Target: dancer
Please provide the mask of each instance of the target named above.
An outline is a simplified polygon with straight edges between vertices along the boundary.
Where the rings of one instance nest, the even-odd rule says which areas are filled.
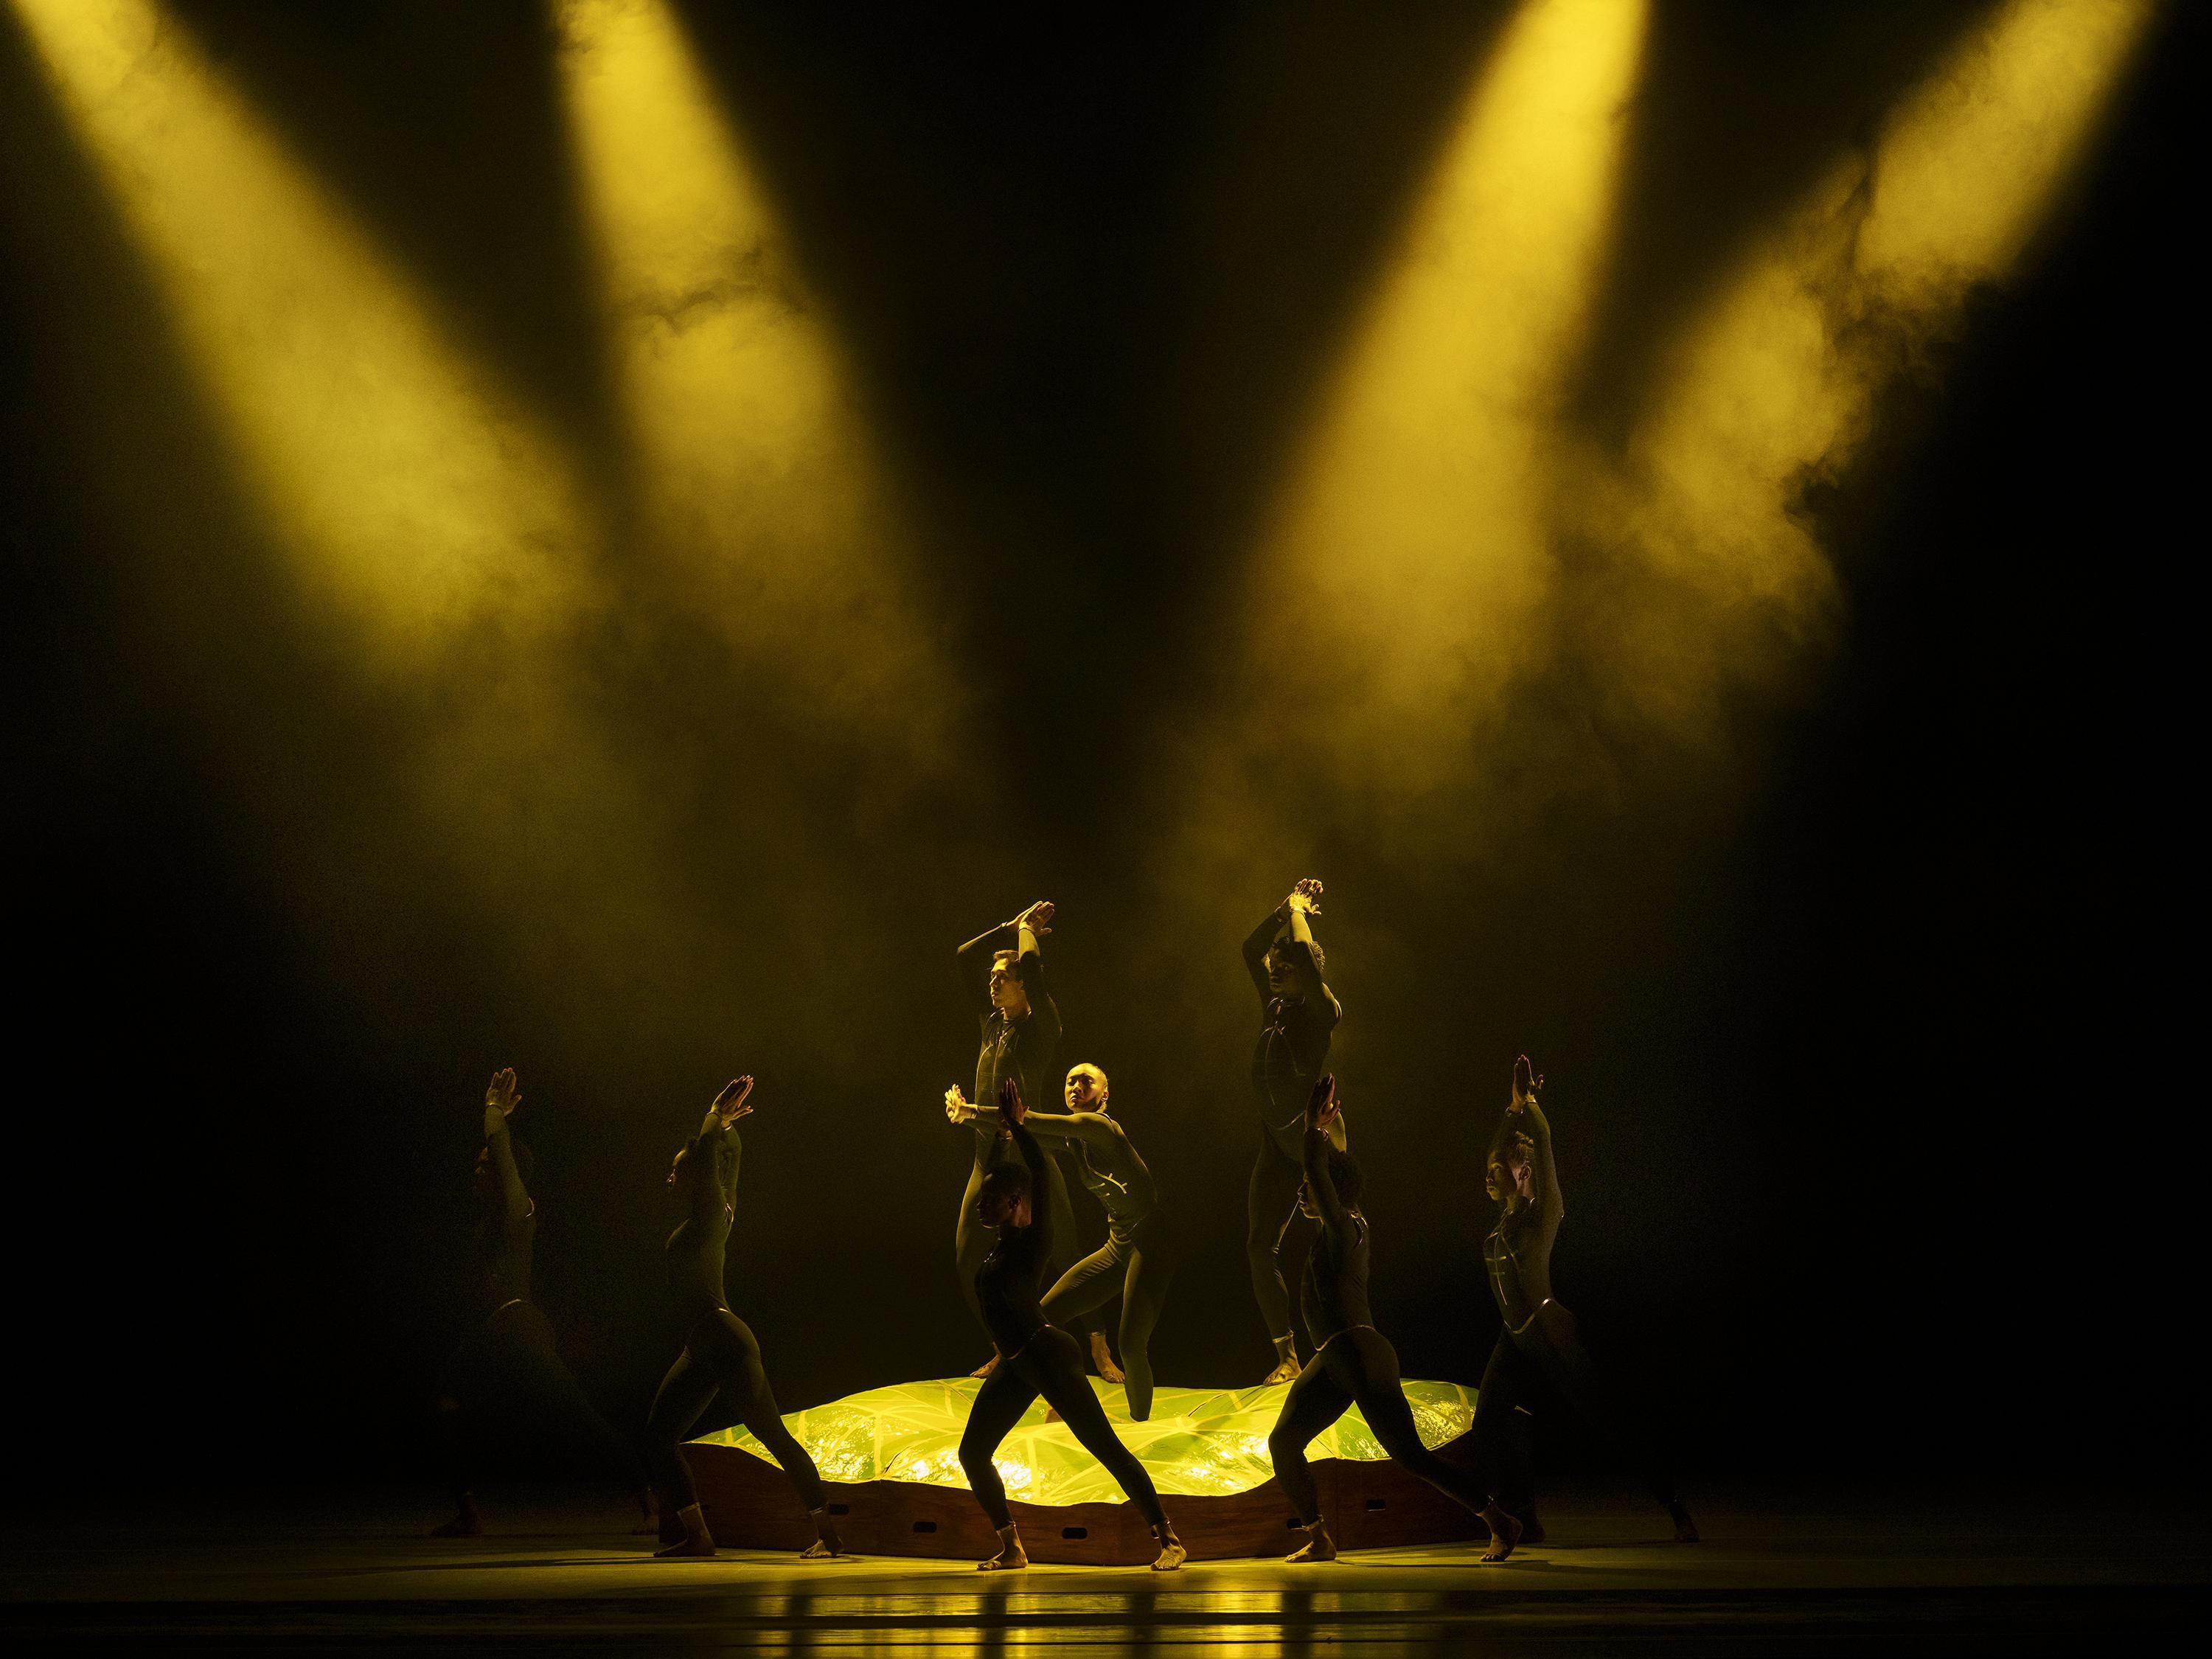
[[[1289,1390],[1268,1443],[1276,1474],[1308,1538],[1287,1559],[1298,1562],[1333,1559],[1338,1552],[1322,1516],[1305,1447],[1355,1403],[1370,1430],[1392,1458],[1424,1480],[1488,1520],[1492,1511],[1474,1473],[1446,1462],[1422,1443],[1403,1393],[1396,1352],[1372,1325],[1367,1295],[1370,1230],[1359,1206],[1361,1176],[1355,1160],[1332,1143],[1329,1130],[1339,1115],[1334,1077],[1324,1074],[1312,1087],[1303,1120],[1304,1182],[1297,1197],[1302,1211],[1322,1227],[1306,1261],[1302,1284],[1302,1310],[1316,1352]]]
[[[482,1146],[473,1174],[477,1244],[482,1268],[481,1316],[448,1361],[441,1376],[435,1405],[444,1461],[458,1510],[453,1518],[434,1528],[434,1536],[481,1536],[484,1522],[474,1489],[483,1441],[493,1424],[514,1428],[529,1441],[583,1449],[591,1465],[624,1480],[638,1497],[647,1531],[658,1525],[652,1491],[636,1448],[611,1427],[593,1407],[559,1356],[550,1321],[530,1298],[536,1206],[527,1190],[530,1151],[511,1134],[509,1120],[522,1103],[516,1073],[507,1067],[493,1074],[484,1097]]]
[[[1262,1140],[1248,1185],[1247,1256],[1255,1298],[1274,1344],[1277,1361],[1262,1384],[1285,1383],[1299,1375],[1288,1288],[1281,1269],[1282,1249],[1300,1212],[1297,1195],[1304,1175],[1302,1142],[1308,1096],[1326,1060],[1342,1009],[1323,979],[1324,953],[1312,935],[1310,919],[1318,916],[1322,883],[1304,878],[1243,943],[1243,960],[1261,1001],[1262,1024],[1250,1063],[1250,1079],[1260,1112]],[[1340,1116],[1334,1121],[1333,1141],[1341,1150],[1346,1137]]]
[[[986,1175],[976,1203],[980,1220],[997,1231],[994,1244],[976,1273],[975,1287],[982,1316],[1003,1363],[981,1382],[962,1438],[958,1455],[971,1487],[1001,1540],[1000,1553],[979,1565],[982,1571],[1013,1570],[1028,1565],[992,1455],[1031,1404],[1041,1394],[1145,1515],[1161,1548],[1154,1571],[1180,1568],[1188,1555],[1168,1521],[1149,1474],[1115,1434],[1084,1373],[1079,1346],[1069,1334],[1048,1322],[1038,1300],[1041,1281],[1053,1242],[1051,1214],[1033,1201],[1044,1183],[1048,1160],[1025,1125],[1026,1109],[1018,1080],[1009,1076],[1001,1084],[996,1133],[1018,1152],[1020,1164],[994,1166]]]
[[[990,1109],[1004,1077],[1016,1077],[1029,1100],[1046,1099],[1061,1026],[1059,1011],[1046,986],[1039,941],[1049,933],[1055,906],[1041,900],[1013,919],[958,946],[957,959],[983,1004],[972,1103],[956,1085],[944,1097],[949,1119],[961,1123],[975,1108]],[[975,1220],[975,1200],[991,1163],[1007,1155],[990,1121],[974,1124],[973,1158],[956,1227],[956,1262],[962,1290],[980,1319],[973,1286],[975,1273],[992,1243],[988,1230]],[[1056,1273],[1073,1266],[1079,1250],[1066,1176],[1057,1158],[1048,1159],[1045,1198],[1054,1224]],[[1103,1332],[1088,1331],[1093,1362],[1107,1381],[1121,1382]],[[972,1375],[987,1376],[998,1363],[995,1354]],[[1011,933],[1015,943],[1011,950],[992,945]],[[1086,1331],[1091,1322],[1087,1316],[1077,1322],[1078,1332]]]
[[[1064,1086],[1066,1114],[1028,1113],[1026,1127],[1042,1140],[1060,1139],[1073,1148],[1079,1177],[1099,1201],[1109,1219],[1107,1243],[1065,1271],[1042,1300],[1043,1316],[1053,1323],[1101,1308],[1120,1289],[1124,1298],[1119,1335],[1127,1409],[1133,1421],[1149,1418],[1154,1385],[1148,1346],[1177,1267],[1177,1257],[1151,1170],[1111,1114],[1109,1080],[1102,1068],[1085,1061],[1069,1069]],[[947,1108],[956,1122],[998,1113],[963,1103]]]
[[[1537,1098],[1541,1082],[1523,1054],[1516,1060],[1510,1103],[1487,1155],[1486,1188],[1500,1207],[1498,1223],[1483,1243],[1488,1279],[1504,1326],[1480,1383],[1473,1437],[1489,1498],[1493,1541],[1485,1560],[1505,1559],[1534,1522],[1533,1473],[1525,1436],[1516,1431],[1514,1413],[1532,1413],[1545,1382],[1589,1425],[1642,1468],[1646,1486],[1672,1520],[1679,1541],[1697,1542],[1695,1522],[1674,1490],[1670,1471],[1627,1431],[1580,1343],[1575,1318],[1552,1294],[1549,1261],[1564,1213],[1549,1127]]]
[[[724,1283],[726,1244],[733,1218],[742,1147],[733,1125],[754,1109],[747,1103],[754,1079],[743,1075],[725,1086],[711,1103],[696,1135],[675,1156],[666,1183],[686,1213],[664,1246],[671,1294],[687,1327],[684,1348],[661,1382],[649,1413],[646,1437],[665,1508],[672,1505],[684,1536],[656,1552],[659,1556],[711,1557],[717,1552],[680,1445],[718,1390],[726,1394],[740,1422],[760,1441],[792,1482],[816,1528],[817,1538],[800,1559],[827,1559],[842,1553],[818,1473],[810,1455],[782,1424],[753,1333],[727,1306]]]

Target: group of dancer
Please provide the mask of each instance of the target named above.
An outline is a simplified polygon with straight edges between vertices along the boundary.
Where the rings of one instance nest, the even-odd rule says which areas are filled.
[[[1490,1563],[1540,1537],[1526,1419],[1547,1389],[1642,1465],[1645,1482],[1685,1542],[1698,1535],[1662,1463],[1644,1454],[1596,1379],[1570,1313],[1552,1297],[1548,1261],[1564,1212],[1539,1079],[1524,1056],[1516,1061],[1507,1109],[1486,1157],[1486,1186],[1499,1215],[1482,1249],[1503,1329],[1478,1389],[1472,1468],[1443,1460],[1419,1440],[1392,1346],[1375,1327],[1368,1299],[1370,1227],[1328,1052],[1341,1012],[1312,930],[1323,886],[1303,879],[1247,939],[1243,954],[1262,1011],[1249,1071],[1262,1133],[1248,1188],[1247,1251],[1255,1298],[1275,1345],[1267,1384],[1290,1384],[1268,1445],[1276,1475],[1305,1534],[1292,1562],[1334,1557],[1304,1450],[1355,1404],[1389,1456],[1486,1522]],[[1131,1420],[1148,1419],[1155,1390],[1149,1347],[1176,1273],[1176,1239],[1152,1171],[1113,1113],[1108,1074],[1090,1061],[1073,1066],[1058,1082],[1064,1113],[1032,1109],[1052,1089],[1061,1024],[1042,967],[1054,906],[1043,901],[959,947],[957,959],[981,1002],[973,1097],[955,1085],[944,1097],[948,1121],[971,1132],[974,1152],[955,1231],[955,1254],[963,1291],[993,1345],[958,1450],[963,1473],[1000,1541],[984,1571],[1028,1565],[993,1455],[1040,1396],[1143,1514],[1159,1547],[1154,1570],[1174,1571],[1187,1559],[1146,1469],[1121,1441],[1086,1376],[1086,1358],[1123,1391]],[[529,1399],[629,1477],[662,1556],[712,1556],[716,1548],[681,1447],[716,1394],[790,1479],[817,1535],[803,1557],[826,1559],[842,1551],[816,1465],[782,1422],[752,1331],[727,1305],[724,1265],[742,1154],[736,1123],[753,1111],[751,1077],[736,1078],[716,1096],[666,1177],[682,1218],[665,1245],[665,1277],[685,1339],[647,1413],[641,1455],[599,1418],[559,1359],[547,1321],[528,1299],[535,1206],[526,1190],[527,1155],[508,1130],[520,1093],[511,1069],[488,1088],[477,1172],[487,1313],[457,1353],[440,1395],[459,1512],[438,1531],[454,1536],[482,1531],[462,1406],[490,1392]],[[1311,1358],[1300,1364],[1282,1262],[1299,1224],[1313,1233],[1299,1288]],[[1106,1242],[1079,1255],[1069,1174],[1105,1212]],[[1120,1364],[1094,1316],[1118,1293]]]

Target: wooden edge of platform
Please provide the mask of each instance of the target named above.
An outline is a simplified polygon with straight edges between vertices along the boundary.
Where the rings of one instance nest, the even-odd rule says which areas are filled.
[[[854,1554],[981,1559],[997,1552],[997,1537],[973,1494],[965,1488],[882,1480],[861,1483],[824,1482],[829,1508],[847,1551]],[[1340,1549],[1377,1548],[1455,1541],[1488,1535],[1480,1518],[1395,1464],[1329,1458],[1312,1464],[1321,1509]],[[735,1447],[692,1443],[684,1447],[709,1526],[718,1540],[736,1547],[798,1552],[814,1541],[814,1530],[787,1479],[772,1462]],[[1126,1567],[1150,1564],[1157,1548],[1141,1514],[1129,1503],[1042,1505],[1009,1500],[1009,1508],[1030,1559],[1038,1563]],[[1246,1492],[1220,1496],[1164,1495],[1163,1506],[1194,1560],[1282,1556],[1297,1546],[1297,1521],[1276,1480]],[[1471,1436],[1462,1436],[1437,1452],[1454,1463],[1471,1462]]]

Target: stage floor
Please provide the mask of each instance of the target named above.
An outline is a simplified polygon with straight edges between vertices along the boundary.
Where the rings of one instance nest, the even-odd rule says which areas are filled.
[[[434,1540],[415,1534],[434,1517],[417,1503],[306,1513],[280,1522],[268,1514],[133,1516],[118,1531],[9,1525],[0,1538],[0,1636],[18,1653],[60,1645],[319,1651],[368,1644],[565,1652],[920,1650],[1187,1651],[1480,1652],[1770,1651],[1915,1653],[2185,1651],[2205,1638],[2212,1575],[2201,1517],[2106,1517],[2087,1541],[2057,1513],[1972,1514],[1945,1509],[1830,1513],[1709,1503],[1699,1509],[1708,1542],[1690,1547],[1663,1541],[1663,1522],[1624,1502],[1564,1499],[1547,1508],[1552,1540],[1499,1567],[1476,1567],[1474,1545],[1363,1553],[1321,1566],[1242,1560],[1199,1564],[1170,1578],[1143,1571],[1045,1567],[986,1579],[963,1562],[876,1559],[803,1566],[788,1557],[736,1551],[709,1562],[657,1562],[612,1528],[605,1510],[510,1511],[483,1540]]]

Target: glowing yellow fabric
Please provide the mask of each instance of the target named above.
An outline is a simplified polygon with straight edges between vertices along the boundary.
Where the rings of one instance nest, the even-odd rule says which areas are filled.
[[[784,1422],[812,1457],[824,1480],[856,1483],[883,1478],[965,1489],[957,1447],[980,1382],[962,1378],[907,1383],[874,1389],[784,1417]],[[1288,1384],[1225,1390],[1162,1387],[1156,1390],[1152,1418],[1142,1424],[1130,1422],[1121,1388],[1091,1380],[1115,1431],[1149,1471],[1159,1492],[1171,1495],[1228,1495],[1257,1487],[1273,1476],[1266,1437],[1277,1419]],[[1010,1498],[1042,1505],[1121,1501],[1122,1492],[1060,1423],[1047,1424],[1042,1401],[1035,1403],[1000,1447],[995,1461]],[[1403,1384],[1422,1442],[1432,1448],[1460,1437],[1472,1425],[1475,1390],[1449,1382],[1407,1380]],[[1386,1455],[1356,1407],[1311,1443],[1308,1457],[1380,1461]],[[773,1462],[752,1435],[735,1427],[702,1437],[693,1443],[734,1446]]]

